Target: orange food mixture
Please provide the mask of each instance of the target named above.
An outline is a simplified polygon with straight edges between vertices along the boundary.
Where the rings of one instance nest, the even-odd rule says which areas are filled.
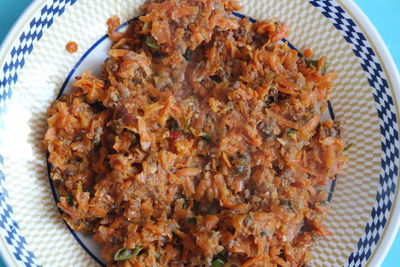
[[[63,217],[74,230],[88,233],[101,245],[103,257],[109,266],[305,266],[308,248],[320,237],[330,233],[320,224],[327,210],[325,190],[321,188],[343,168],[345,162],[340,127],[332,121],[321,122],[321,115],[325,108],[335,75],[324,68],[326,58],[308,62],[285,44],[276,43],[289,32],[288,25],[274,20],[254,22],[232,16],[231,12],[239,9],[238,3],[231,0],[170,0],[166,1],[148,1],[142,8],[144,15],[133,21],[125,33],[115,32],[120,23],[116,16],[108,20],[110,37],[114,42],[99,78],[87,71],[75,81],[72,91],[55,102],[49,110],[48,128],[45,137],[52,169],[51,177],[57,185]]]
[[[77,52],[78,48],[78,44],[76,42],[72,41],[70,43],[69,41],[66,45],[66,51],[70,53],[74,53]]]

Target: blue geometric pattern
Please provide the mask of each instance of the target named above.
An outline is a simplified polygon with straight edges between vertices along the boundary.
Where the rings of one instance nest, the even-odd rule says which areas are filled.
[[[34,46],[34,42],[40,40],[43,34],[43,30],[50,27],[53,23],[55,18],[62,15],[67,7],[74,4],[77,0],[53,0],[53,2],[46,5],[41,9],[40,13],[37,17],[33,18],[29,25],[29,28],[24,31],[19,38],[19,42],[16,46],[12,48],[10,55],[3,67],[0,73],[0,117],[6,110],[5,102],[12,97],[12,86],[18,81],[18,71],[23,68],[25,61],[24,57],[32,52]],[[41,266],[36,263],[36,258],[34,254],[27,249],[27,243],[24,237],[19,234],[19,228],[18,224],[13,218],[13,211],[12,207],[8,205],[8,194],[4,184],[5,180],[4,174],[0,169],[0,232],[4,237],[16,259],[26,266]],[[0,154],[0,164],[3,165],[3,158]]]
[[[380,185],[376,197],[376,202],[371,213],[371,218],[365,228],[365,233],[348,259],[347,266],[362,266],[369,258],[378,241],[387,221],[386,220],[391,208],[396,186],[396,178],[398,174],[399,144],[399,138],[397,128],[397,120],[393,100],[390,94],[389,87],[382,68],[377,59],[367,40],[355,23],[335,0],[310,0],[311,4],[321,10],[323,15],[331,20],[334,26],[343,33],[344,38],[351,46],[355,54],[359,59],[362,67],[368,76],[368,81],[372,88],[380,121],[380,129],[382,136],[382,150],[384,154],[381,160],[381,167]],[[52,2],[44,6],[39,15],[30,22],[29,28],[22,33],[19,39],[19,43],[12,49],[9,57],[0,72],[0,117],[6,110],[5,102],[12,97],[12,87],[18,79],[18,72],[25,64],[24,57],[32,52],[35,42],[41,39],[44,30],[52,25],[55,18],[63,14],[67,6],[74,4],[78,0],[53,0]],[[8,194],[4,185],[5,179],[4,174],[0,170],[0,234],[4,236],[16,259],[26,266],[39,266],[33,253],[27,249],[27,242],[19,233],[19,226],[13,218],[13,209],[8,204]],[[3,158],[0,154],[0,165],[3,165]]]
[[[399,159],[399,135],[397,129],[397,119],[393,99],[390,94],[390,89],[381,65],[379,64],[375,54],[369,43],[356,24],[336,1],[326,0],[314,0],[309,2],[321,10],[323,15],[331,20],[336,28],[343,33],[344,38],[352,48],[368,78],[368,82],[373,89],[373,96],[375,100],[378,114],[380,121],[381,143],[383,154],[381,161],[380,185],[376,197],[376,201],[371,213],[371,217],[365,228],[364,234],[358,241],[357,246],[348,258],[347,266],[364,266],[376,245],[385,226],[391,209],[397,182],[398,172],[398,168],[397,163]]]

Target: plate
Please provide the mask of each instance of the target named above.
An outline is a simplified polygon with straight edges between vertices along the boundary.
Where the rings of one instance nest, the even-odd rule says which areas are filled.
[[[140,0],[35,0],[19,19],[2,45],[0,52],[0,215],[0,247],[5,262],[10,266],[83,266],[104,265],[99,255],[99,249],[89,238],[74,232],[61,220],[55,201],[57,197],[49,179],[46,153],[43,149],[42,140],[46,127],[47,109],[63,90],[68,90],[73,79],[87,69],[99,71],[99,66],[106,57],[110,42],[105,35],[107,19],[117,13],[125,23],[139,15]],[[242,13],[257,20],[275,17],[290,24],[291,32],[286,39],[300,51],[308,47],[312,48],[316,57],[324,55],[328,57],[331,67],[338,73],[336,88],[331,95],[331,111],[337,119],[347,123],[347,141],[354,144],[348,152],[349,161],[346,170],[331,185],[331,208],[324,224],[334,234],[321,241],[312,251],[312,266],[380,266],[396,234],[399,224],[400,213],[398,176],[399,162],[399,97],[400,83],[399,76],[393,61],[376,30],[355,4],[348,0],[272,0],[268,1],[244,0]],[[79,52],[72,54],[65,52],[65,44],[73,40],[79,44]]]

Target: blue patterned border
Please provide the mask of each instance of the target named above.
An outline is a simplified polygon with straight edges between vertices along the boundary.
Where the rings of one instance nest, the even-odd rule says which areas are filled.
[[[320,9],[323,15],[330,20],[337,29],[343,33],[343,37],[352,48],[354,53],[359,59],[363,70],[367,73],[368,81],[373,90],[373,94],[376,104],[378,114],[380,121],[380,131],[382,135],[382,139],[381,143],[383,154],[381,161],[381,166],[380,185],[376,197],[376,201],[371,213],[371,217],[365,228],[364,235],[359,240],[355,249],[348,258],[347,266],[363,266],[369,259],[373,250],[377,244],[384,228],[387,222],[387,218],[390,212],[396,188],[398,173],[398,169],[399,151],[398,147],[399,143],[398,124],[393,99],[390,93],[390,89],[381,65],[379,64],[375,53],[364,35],[356,24],[345,11],[336,1],[330,0],[313,0],[309,3]]]
[[[55,18],[62,15],[67,7],[72,5],[78,0],[53,0],[52,2],[45,5],[41,10],[39,15],[33,18],[26,30],[22,33],[16,46],[13,47],[9,57],[2,68],[3,76],[0,76],[0,102],[4,102],[11,98],[12,94],[12,86],[18,81],[18,71],[23,68],[25,61],[24,57],[32,52],[34,47],[34,43],[41,39],[44,30],[52,25]],[[4,174],[0,169],[0,230],[16,259],[24,265],[28,267],[33,267],[40,266],[37,262],[35,255],[27,247],[27,243],[24,237],[20,235],[18,223],[13,218],[13,209],[8,203],[8,193],[5,187],[5,178]],[[2,105],[0,109],[0,117],[6,110],[6,105]],[[0,154],[0,162],[3,166],[3,158]]]
[[[397,128],[397,119],[393,99],[390,94],[390,90],[381,65],[379,64],[375,54],[367,40],[358,27],[350,17],[335,0],[309,0],[310,4],[321,10],[322,14],[329,19],[338,30],[343,32],[344,38],[351,46],[355,54],[359,59],[362,67],[368,76],[368,81],[373,90],[373,95],[375,100],[380,121],[380,129],[382,136],[382,148],[384,154],[381,160],[382,171],[380,178],[380,185],[376,197],[376,202],[371,213],[371,218],[366,226],[364,235],[358,242],[357,246],[348,259],[347,266],[362,266],[367,262],[378,241],[387,221],[387,216],[390,212],[397,182],[399,153],[398,145],[399,139]],[[63,14],[66,7],[74,4],[78,0],[54,0],[42,8],[39,15],[30,22],[29,28],[22,33],[17,44],[11,51],[9,58],[2,68],[3,76],[0,77],[0,101],[4,102],[12,97],[12,87],[18,79],[18,71],[23,68],[25,62],[24,57],[32,52],[34,42],[40,40],[44,30],[52,25],[55,18]],[[16,259],[26,266],[39,266],[33,253],[27,249],[27,242],[19,233],[19,226],[13,218],[13,209],[8,204],[8,194],[4,185],[5,179],[4,174],[0,170],[0,231],[11,249]],[[6,104],[0,108],[0,115],[6,111]],[[0,164],[3,165],[3,159],[0,155]]]

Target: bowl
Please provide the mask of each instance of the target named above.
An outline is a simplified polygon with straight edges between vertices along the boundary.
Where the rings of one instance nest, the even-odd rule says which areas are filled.
[[[2,45],[0,52],[0,164],[0,248],[5,262],[10,266],[84,266],[103,265],[98,246],[87,237],[70,229],[62,220],[56,205],[57,195],[48,175],[47,156],[41,145],[46,128],[47,109],[58,96],[70,87],[73,79],[87,69],[99,72],[99,67],[106,57],[110,42],[106,34],[106,20],[117,13],[125,23],[139,15],[139,7],[143,1],[129,0],[35,0],[18,20]],[[306,48],[312,48],[316,57],[327,56],[331,66],[337,73],[335,89],[331,94],[331,116],[347,124],[346,142],[354,144],[347,153],[348,159],[347,169],[330,184],[330,211],[323,225],[334,234],[326,237],[311,250],[312,266],[379,266],[392,243],[399,226],[400,211],[398,178],[399,164],[399,98],[400,82],[398,72],[390,55],[378,33],[366,17],[351,0],[276,0],[266,1],[244,0],[242,14],[256,19],[278,18],[292,26],[287,41],[301,52]],[[73,40],[79,44],[78,52],[72,54],[65,52],[65,44]]]

